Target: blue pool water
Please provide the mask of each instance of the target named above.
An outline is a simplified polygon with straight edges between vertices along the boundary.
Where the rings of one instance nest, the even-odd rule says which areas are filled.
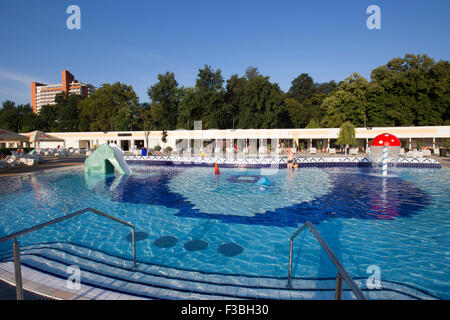
[[[221,169],[221,176],[214,176],[211,168],[189,167],[136,167],[132,176],[85,176],[82,168],[58,170],[17,177],[0,179],[0,237],[87,207],[93,207],[136,225],[138,261],[191,270],[239,275],[286,277],[288,268],[289,242],[290,235],[307,220],[311,221],[352,276],[356,278],[368,278],[367,267],[376,264],[381,270],[381,279],[410,285],[443,299],[450,299],[450,228],[449,213],[450,169],[393,169],[387,178],[381,177],[378,169],[370,168],[303,168],[292,172],[282,169],[268,172],[257,169]],[[130,229],[93,214],[87,214],[19,238],[22,247],[32,244],[62,242],[76,244],[126,258],[131,257]],[[295,241],[293,276],[298,277],[315,278],[335,277],[336,270],[310,232],[304,232]],[[269,179],[271,185],[261,185],[256,182],[263,176]],[[10,242],[0,245],[0,253],[10,249]]]

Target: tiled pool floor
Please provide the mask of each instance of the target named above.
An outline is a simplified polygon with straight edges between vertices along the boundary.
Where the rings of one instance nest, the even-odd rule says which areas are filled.
[[[272,299],[293,300],[314,299],[319,300],[334,299],[335,279],[310,279],[292,278],[292,289],[286,287],[286,278],[229,275],[190,271],[149,264],[139,263],[136,270],[132,270],[132,262],[89,249],[65,243],[54,243],[56,244],[35,245],[21,250],[21,256],[23,283],[25,289],[56,299],[104,299],[108,300],[145,299],[194,299],[209,300],[218,299],[222,300],[237,299]],[[368,290],[365,286],[365,279],[354,279],[369,299],[433,299],[435,298],[410,286],[384,281],[380,290]],[[0,279],[12,284],[14,283],[14,263],[11,259],[0,264]],[[80,270],[80,287],[76,289],[68,289],[67,280],[70,275],[66,269],[70,266],[78,266]],[[354,295],[344,283],[343,299],[355,299]]]

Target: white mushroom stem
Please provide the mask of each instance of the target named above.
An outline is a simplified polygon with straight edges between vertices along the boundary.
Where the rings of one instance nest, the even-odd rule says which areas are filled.
[[[386,146],[383,147],[382,156],[382,174],[383,176],[387,176],[388,160],[388,150]]]

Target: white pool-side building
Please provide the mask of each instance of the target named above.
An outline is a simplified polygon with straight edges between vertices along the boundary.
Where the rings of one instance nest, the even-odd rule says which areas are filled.
[[[203,145],[206,146],[211,143],[218,145],[222,144],[226,148],[232,148],[236,145],[240,148],[245,145],[257,147],[264,146],[292,145],[295,141],[308,149],[312,146],[316,147],[318,141],[322,141],[322,148],[326,149],[334,146],[339,134],[339,128],[319,128],[315,129],[233,129],[220,130],[216,129],[204,130],[186,130],[182,129],[167,131],[167,142],[163,144],[162,139],[163,131],[125,131],[103,132],[80,132],[50,133],[54,136],[64,139],[65,143],[57,142],[47,142],[41,143],[40,148],[53,148],[59,146],[69,148],[80,148],[85,149],[113,141],[125,151],[142,147],[154,148],[157,144],[163,148],[169,146],[174,150],[181,147],[185,150]],[[400,139],[404,148],[415,149],[419,146],[434,149],[445,145],[446,139],[450,139],[450,126],[429,126],[425,127],[390,127],[356,128],[356,137],[359,148],[365,150],[373,138],[382,133],[391,133]]]

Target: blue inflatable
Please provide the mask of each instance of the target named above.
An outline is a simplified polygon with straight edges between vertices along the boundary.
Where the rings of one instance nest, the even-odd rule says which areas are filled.
[[[270,179],[268,179],[265,177],[261,177],[257,182],[257,184],[265,186],[270,186],[271,184],[269,180]]]

